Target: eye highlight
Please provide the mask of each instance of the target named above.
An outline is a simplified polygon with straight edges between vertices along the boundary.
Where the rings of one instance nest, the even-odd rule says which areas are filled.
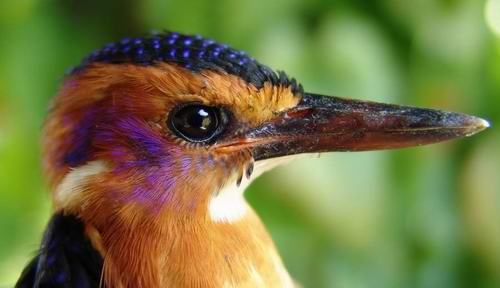
[[[221,108],[208,106],[197,103],[191,103],[187,104],[183,104],[173,109],[170,113],[167,121],[170,128],[176,135],[190,142],[199,143],[207,143],[213,141],[222,131],[226,122],[226,118],[224,112]]]

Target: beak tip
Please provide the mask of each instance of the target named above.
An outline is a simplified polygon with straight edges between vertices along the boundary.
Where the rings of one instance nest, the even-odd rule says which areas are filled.
[[[471,136],[484,130],[490,127],[491,126],[490,122],[484,119],[477,117],[471,117],[473,118],[471,122],[472,122],[470,126],[470,133],[466,136]]]
[[[490,122],[487,121],[487,120],[480,118],[479,119],[481,123],[480,125],[481,129],[485,129],[490,127],[491,126]]]

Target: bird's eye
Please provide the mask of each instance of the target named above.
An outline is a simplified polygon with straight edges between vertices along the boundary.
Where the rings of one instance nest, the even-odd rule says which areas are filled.
[[[205,143],[209,142],[215,138],[222,130],[224,122],[224,117],[223,112],[220,108],[207,106],[195,103],[185,104],[173,109],[169,116],[168,122],[170,127],[173,131],[175,133],[182,138],[188,141],[198,143],[204,142]]]

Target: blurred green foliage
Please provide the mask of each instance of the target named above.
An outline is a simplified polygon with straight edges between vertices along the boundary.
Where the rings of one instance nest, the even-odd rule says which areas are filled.
[[[282,69],[299,79],[307,90],[312,92],[454,110],[482,116],[496,123],[500,122],[500,0],[389,0],[375,1],[329,0],[175,1],[153,0],[134,1],[60,0],[1,0],[0,8],[0,287],[11,287],[23,267],[36,250],[51,209],[47,190],[40,172],[38,139],[46,108],[67,68],[76,64],[93,49],[122,36],[139,34],[152,29],[166,29],[201,34],[249,51],[258,59],[274,68]],[[399,151],[324,155],[320,158],[308,157],[264,175],[247,192],[247,197],[267,224],[292,275],[307,287],[500,287],[500,130],[494,127],[470,139]]]

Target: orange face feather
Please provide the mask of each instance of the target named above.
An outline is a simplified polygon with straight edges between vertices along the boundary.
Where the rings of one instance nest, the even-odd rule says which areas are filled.
[[[227,281],[238,283],[252,282],[256,275],[273,272],[274,266],[281,263],[273,245],[258,219],[250,209],[239,225],[213,222],[208,214],[209,202],[229,182],[241,176],[253,160],[250,150],[219,151],[216,145],[209,147],[189,143],[172,134],[165,122],[170,110],[180,103],[197,102],[212,106],[223,107],[237,117],[239,129],[256,127],[281,112],[296,105],[302,97],[292,93],[291,88],[265,84],[260,90],[235,76],[208,71],[196,73],[173,64],[163,63],[153,67],[130,65],[95,64],[76,74],[68,77],[54,102],[45,126],[44,149],[44,167],[54,191],[55,209],[80,216],[94,232],[92,236],[96,246],[101,247],[105,261],[104,280],[110,288],[118,281],[126,287],[155,287],[160,283],[175,286],[197,279],[210,279],[211,283],[198,283],[204,287],[222,286]],[[228,239],[245,239],[246,246],[238,247]],[[262,255],[275,255],[272,261],[258,258]],[[275,284],[282,280],[275,277],[266,277]],[[212,277],[200,277],[199,273],[209,273]],[[260,237],[248,233],[248,229],[254,230]],[[227,280],[225,275],[234,275]]]

